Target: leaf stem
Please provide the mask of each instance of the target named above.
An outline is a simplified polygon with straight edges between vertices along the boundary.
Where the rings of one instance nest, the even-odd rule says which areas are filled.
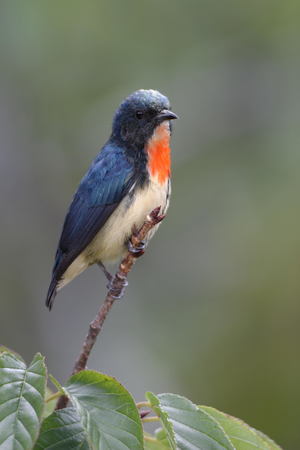
[[[153,416],[151,417],[146,417],[142,419],[141,419],[143,423],[152,422],[156,422],[160,420],[158,416]]]
[[[144,401],[140,402],[138,402],[137,401],[136,406],[138,409],[143,408],[145,408],[143,407],[147,408],[151,407],[150,402]]]
[[[57,391],[57,392],[47,397],[45,401],[47,403],[58,398],[62,395],[64,394],[60,391]]]
[[[154,438],[154,437],[147,435],[144,434],[144,440],[150,442],[156,443],[158,442],[157,439]]]

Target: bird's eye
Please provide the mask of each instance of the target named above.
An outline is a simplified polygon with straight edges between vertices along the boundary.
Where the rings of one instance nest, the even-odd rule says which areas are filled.
[[[136,116],[138,119],[142,119],[144,114],[143,111],[139,111],[141,110],[137,111],[136,112]]]

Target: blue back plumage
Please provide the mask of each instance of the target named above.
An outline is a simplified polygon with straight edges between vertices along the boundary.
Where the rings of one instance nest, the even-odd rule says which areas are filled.
[[[64,223],[62,234],[60,239],[53,271],[56,279],[60,278],[66,269],[91,241],[126,194],[133,185],[137,179],[137,174],[132,163],[128,159],[123,150],[110,143],[108,143],[97,156],[90,168],[82,180],[75,194]]]

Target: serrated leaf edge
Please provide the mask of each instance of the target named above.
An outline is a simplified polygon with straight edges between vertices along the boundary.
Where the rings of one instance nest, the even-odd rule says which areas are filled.
[[[232,447],[231,450],[236,450],[231,440],[223,428],[216,419],[201,409],[201,412],[207,415],[212,422],[214,422],[218,428],[224,435],[227,440],[229,445]],[[194,406],[196,411],[199,411],[199,406],[194,403],[189,399],[179,394],[169,393],[161,393],[163,394],[158,394],[157,398],[159,402],[159,395],[171,395],[173,398],[174,396],[178,398],[189,402]],[[175,435],[175,441],[177,444],[176,435],[173,426],[171,424],[173,431]],[[216,442],[221,445],[215,438],[211,438]],[[210,438],[212,437],[207,434],[208,433],[202,433],[204,434]],[[167,414],[165,411],[163,412]]]
[[[177,442],[173,425],[170,421],[169,417],[167,413],[161,409],[160,404],[159,398],[154,394],[149,391],[145,393],[145,398],[149,401],[150,405],[153,410],[158,416],[160,419],[162,414],[163,415],[167,421],[169,426],[170,426],[171,432],[171,437],[169,436],[170,432],[169,431],[166,427],[162,420],[161,421],[162,426],[166,433],[170,447],[174,450],[177,450],[177,446],[178,442]],[[158,405],[153,404],[152,400],[154,399],[157,403],[158,401]],[[176,446],[175,448],[173,444],[173,442]]]
[[[263,438],[259,433],[262,433],[264,436],[264,433],[260,432],[246,423],[246,422],[241,419],[231,415],[219,410],[216,408],[208,406],[203,405],[198,407],[203,408],[207,408],[212,409],[224,416],[235,422],[243,428],[250,432],[253,436],[259,439],[263,445],[268,447],[270,450],[274,450],[269,442],[266,442]],[[274,441],[273,440],[275,447],[276,445],[278,449],[282,448]],[[249,442],[242,439],[236,438],[242,442],[248,443],[246,442]],[[270,439],[267,435],[266,438]],[[231,440],[230,438],[230,442],[232,442]]]
[[[28,367],[23,359],[19,359],[15,354],[8,351],[5,351],[0,354],[0,358],[8,356],[15,361],[23,365],[22,369],[19,368],[15,369],[2,367],[1,369],[23,370],[24,375],[21,380],[17,380],[17,382],[22,384],[18,395],[18,399],[16,410],[12,413],[15,414],[15,418],[12,430],[13,430],[13,434],[7,437],[13,436],[16,440],[15,435],[16,435],[15,431],[16,423],[19,422],[24,426],[23,422],[18,418],[21,399],[22,398],[28,403],[29,403],[36,416],[37,420],[39,424],[39,428],[33,437],[26,427],[26,430],[32,442],[32,446],[34,446],[38,438],[41,424],[43,419],[43,412],[45,405],[45,392],[43,397],[36,387],[26,380],[28,374],[37,375],[44,378],[44,391],[46,392],[47,374],[47,369],[45,363],[45,358],[39,353],[36,354],[31,362]],[[40,417],[38,415],[33,405],[23,396],[23,392],[25,384],[29,385],[41,396],[43,400],[43,404],[42,411]],[[42,375],[31,370],[33,366],[38,363],[42,363],[42,368],[44,369],[45,375]],[[1,442],[4,443],[5,441]]]
[[[87,410],[82,406],[80,401],[72,393],[68,392],[68,388],[71,384],[75,383],[82,384],[81,378],[86,374],[101,376],[104,378],[103,381],[113,382],[119,386],[125,392],[119,395],[128,395],[132,400],[133,405],[136,409],[137,417],[139,420],[141,435],[141,440],[136,436],[130,432],[126,432],[137,441],[139,445],[143,446],[144,439],[143,438],[143,431],[142,424],[139,413],[134,400],[131,394],[116,378],[106,374],[104,374],[95,370],[86,369],[75,374],[70,377],[66,383],[66,387],[62,387],[64,392],[68,397],[75,408],[79,414],[81,423],[84,429],[89,428],[90,421],[93,421],[90,411]],[[125,415],[127,419],[131,421],[135,424],[138,424],[135,420],[117,410],[112,410],[116,413],[123,415]],[[95,384],[100,383],[100,379],[99,381],[92,383],[82,383],[86,386]],[[92,449],[95,448],[88,438],[88,442]],[[113,439],[114,437],[112,434],[111,436]],[[101,408],[104,410],[106,408]],[[102,439],[104,438],[102,435]]]
[[[75,410],[78,415],[79,421],[82,427],[82,431],[78,432],[84,434],[84,438],[86,442],[91,450],[97,450],[90,441],[89,437],[82,423],[81,416],[75,408],[74,409]],[[72,407],[66,407],[66,408],[59,410],[54,410],[50,415],[45,418],[43,422],[47,420],[51,420],[51,416],[58,416],[62,414],[65,414],[70,413],[70,409],[73,409]],[[50,428],[46,431],[49,432],[52,430],[57,430],[57,428]],[[67,439],[63,439],[58,442],[54,443],[56,444],[58,443],[60,444]],[[75,435],[73,435],[72,437],[73,439]],[[38,444],[38,439],[36,443]],[[32,450],[35,450],[35,446],[34,449]],[[40,438],[40,433],[39,436]]]
[[[222,426],[215,418],[205,411],[200,407],[201,408],[201,412],[207,415],[218,427],[223,433],[226,438],[231,446],[232,446],[232,449],[230,450],[237,450],[235,446],[233,444],[230,438],[227,434],[223,427]],[[196,405],[197,409],[198,410],[199,410],[199,406]],[[216,439],[214,440],[217,442],[218,442]]]

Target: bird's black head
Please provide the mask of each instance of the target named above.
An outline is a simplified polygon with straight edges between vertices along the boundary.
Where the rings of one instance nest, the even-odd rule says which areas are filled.
[[[116,112],[113,122],[112,137],[124,145],[129,149],[134,150],[140,150],[144,148],[148,140],[153,134],[156,127],[164,121],[178,118],[170,109],[170,104],[168,98],[157,91],[153,90],[143,90],[141,89],[133,93],[124,100]]]

